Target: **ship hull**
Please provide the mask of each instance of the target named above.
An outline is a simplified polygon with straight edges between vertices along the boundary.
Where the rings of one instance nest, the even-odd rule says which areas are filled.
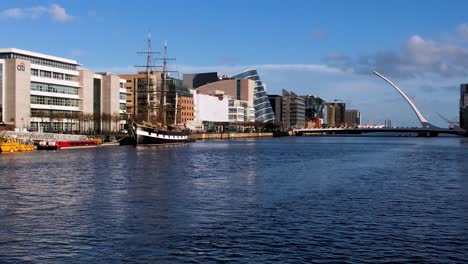
[[[188,138],[189,132],[185,131],[168,131],[164,130],[145,127],[137,126],[136,131],[136,138],[137,136],[136,145],[152,145],[175,144],[182,144],[188,142]]]

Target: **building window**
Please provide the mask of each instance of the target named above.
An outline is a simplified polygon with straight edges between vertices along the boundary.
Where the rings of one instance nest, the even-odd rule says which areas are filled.
[[[61,106],[65,106],[78,107],[79,105],[79,100],[77,99],[61,98],[55,97],[41,96],[31,95],[31,104],[52,105]]]
[[[52,74],[50,71],[46,71],[40,70],[40,74],[39,75],[40,77],[51,78]]]
[[[35,82],[31,82],[31,90],[45,92],[57,93],[68,94],[78,95],[79,93],[79,88],[60,85],[41,83]]]
[[[7,53],[9,54],[0,54],[0,58],[9,59],[13,58],[27,60],[29,61],[33,64],[37,64],[47,66],[70,70],[76,70],[76,65],[45,59],[30,56],[21,54],[11,53]]]
[[[62,73],[58,73],[54,72],[53,74],[53,78],[56,79],[58,79],[63,80],[64,78],[64,74]]]

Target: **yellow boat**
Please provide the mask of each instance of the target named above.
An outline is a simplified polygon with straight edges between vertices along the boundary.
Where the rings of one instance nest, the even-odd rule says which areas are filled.
[[[8,137],[6,138],[0,138],[0,152],[11,152],[30,151],[34,151],[34,146],[31,144],[24,144],[19,141],[16,137]]]

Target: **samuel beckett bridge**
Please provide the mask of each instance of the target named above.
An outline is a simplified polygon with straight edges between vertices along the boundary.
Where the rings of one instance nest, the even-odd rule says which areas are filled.
[[[468,132],[460,127],[453,124],[448,128],[440,128],[430,123],[421,113],[416,106],[402,90],[386,77],[374,70],[373,71],[374,74],[381,78],[393,87],[403,97],[413,110],[417,116],[421,124],[421,127],[410,128],[398,127],[379,127],[377,128],[373,127],[365,128],[367,127],[357,128],[322,128],[300,129],[295,129],[294,131],[296,135],[314,134],[353,134],[376,133],[391,133],[397,135],[400,133],[409,134],[416,134],[417,136],[434,137],[440,134],[447,134],[463,136],[468,136]]]

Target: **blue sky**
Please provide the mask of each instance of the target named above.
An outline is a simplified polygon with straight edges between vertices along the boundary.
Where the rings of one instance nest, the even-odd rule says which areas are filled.
[[[388,85],[370,73],[372,67],[386,75],[406,91],[430,121],[445,127],[437,112],[451,119],[458,118],[459,83],[468,82],[468,1],[443,1],[418,0],[410,1],[368,1],[362,0],[342,1],[243,1],[184,1],[180,0],[164,1],[109,1],[57,0],[53,1],[0,1],[0,47],[14,47],[74,59],[93,71],[111,71],[117,73],[135,72],[134,65],[144,64],[144,58],[135,53],[145,49],[147,32],[151,30],[154,50],[161,50],[164,40],[168,41],[170,55],[177,57],[176,68],[182,73],[213,71],[228,74],[234,74],[246,68],[257,68],[270,94],[280,94],[282,87],[300,94],[316,95],[330,101],[341,98],[349,107],[361,110],[364,121],[378,123],[388,118],[401,125],[417,125],[416,117],[400,96]]]

